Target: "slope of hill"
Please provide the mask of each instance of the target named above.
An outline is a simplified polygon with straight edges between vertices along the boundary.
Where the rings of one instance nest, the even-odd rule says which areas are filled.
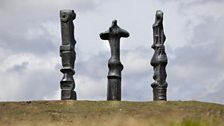
[[[152,102],[129,102],[121,101],[123,102],[113,101],[71,101],[44,101],[10,102],[0,102],[0,126],[224,126],[224,105],[208,103],[199,102],[195,101],[184,101]]]

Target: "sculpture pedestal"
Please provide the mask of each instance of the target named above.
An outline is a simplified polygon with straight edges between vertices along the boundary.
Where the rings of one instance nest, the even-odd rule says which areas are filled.
[[[72,90],[61,90],[61,96],[62,100],[72,100],[70,99],[76,100],[77,99],[76,92]]]
[[[119,100],[120,102],[121,98],[121,79],[113,78],[115,79],[110,78],[109,80],[108,78],[108,87],[107,91],[108,89],[107,100]]]
[[[165,88],[153,88],[153,100],[167,100],[166,95],[167,89]]]

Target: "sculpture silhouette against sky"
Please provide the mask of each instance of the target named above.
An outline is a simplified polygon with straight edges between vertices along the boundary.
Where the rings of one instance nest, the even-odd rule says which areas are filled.
[[[76,93],[74,90],[75,86],[75,82],[73,76],[75,73],[74,68],[74,64],[76,57],[75,46],[76,42],[74,38],[74,26],[73,21],[76,17],[76,15],[73,10],[62,10],[60,11],[61,29],[62,44],[60,47],[60,55],[62,59],[62,64],[63,68],[61,70],[62,74],[63,72],[63,77],[61,81],[60,80],[61,92],[61,99],[64,100],[72,99],[76,100]]]
[[[76,42],[74,36],[74,27],[73,20],[77,17],[73,10],[60,10],[61,28],[62,44],[60,47],[60,55],[62,59],[62,64],[63,68],[60,70],[63,74],[63,78],[60,82],[61,90],[61,100],[77,99],[76,93],[74,90],[75,86],[75,82],[73,76],[75,73],[74,67],[74,63],[76,58],[75,46]],[[153,25],[153,43],[151,47],[154,49],[154,53],[150,63],[153,67],[154,73],[153,77],[154,81],[151,85],[153,89],[153,100],[167,100],[166,94],[168,85],[166,81],[167,74],[166,73],[166,67],[167,63],[168,63],[164,44],[166,37],[164,33],[163,24],[163,12],[157,9],[155,17],[155,22]],[[107,100],[121,100],[121,72],[124,68],[120,60],[120,41],[121,37],[125,37],[125,38],[129,37],[129,33],[125,30],[121,28],[117,25],[117,20],[114,20],[111,27],[106,31],[100,34],[100,38],[103,40],[108,40],[110,46],[111,52],[111,56],[108,62],[108,66],[109,70],[107,78],[108,78],[107,96]]]
[[[125,30],[120,28],[117,24],[117,22],[115,19],[112,23],[112,25],[109,29],[109,30],[100,34],[100,38],[103,40],[108,40],[110,45],[111,51],[111,57],[108,62],[109,72],[107,77],[108,79],[107,100],[121,100],[121,71],[123,70],[123,66],[121,62],[120,61],[120,38],[123,37],[129,37],[129,33]]]
[[[168,63],[166,54],[165,49],[164,43],[166,39],[166,37],[164,33],[163,24],[163,13],[161,10],[157,10],[156,13],[155,18],[155,22],[153,25],[153,45],[151,46],[154,50],[155,51],[153,56],[151,60],[151,64],[153,67],[154,72],[153,79],[155,80],[151,85],[153,89],[153,100],[165,100],[167,99],[166,94],[167,87],[168,85],[166,81],[167,74],[166,73],[166,67],[167,63]]]

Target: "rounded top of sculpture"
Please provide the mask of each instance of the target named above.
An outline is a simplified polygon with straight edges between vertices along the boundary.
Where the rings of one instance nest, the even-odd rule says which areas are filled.
[[[129,33],[125,30],[121,28],[117,25],[117,20],[113,20],[112,22],[112,26],[107,31],[100,34],[100,38],[104,40],[108,40],[110,36],[114,36],[125,37],[129,37]]]
[[[115,25],[117,25],[117,20],[113,20],[112,22],[112,26]]]
[[[60,15],[61,21],[65,22],[74,20],[76,18],[76,14],[75,14],[74,10],[66,9],[64,10],[60,10]]]
[[[163,12],[161,10],[157,10],[156,13],[156,18],[158,19],[162,19],[163,17]]]

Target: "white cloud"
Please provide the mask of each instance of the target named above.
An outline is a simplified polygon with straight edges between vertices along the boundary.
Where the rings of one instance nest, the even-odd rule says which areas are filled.
[[[57,71],[56,66],[58,63],[56,58],[51,56],[50,55],[41,57],[41,58],[31,54],[15,54],[7,57],[1,64],[0,74],[1,74],[0,78],[2,86],[1,90],[0,99],[1,101],[8,100],[26,100],[30,99],[33,100],[41,98],[48,95],[53,95],[55,89],[59,88],[59,85],[57,84],[59,80],[58,72]]]
[[[77,98],[81,100],[106,100],[107,83],[107,81],[106,76],[101,78],[95,79],[90,76],[77,75],[76,78],[76,89],[75,89],[77,93]]]

